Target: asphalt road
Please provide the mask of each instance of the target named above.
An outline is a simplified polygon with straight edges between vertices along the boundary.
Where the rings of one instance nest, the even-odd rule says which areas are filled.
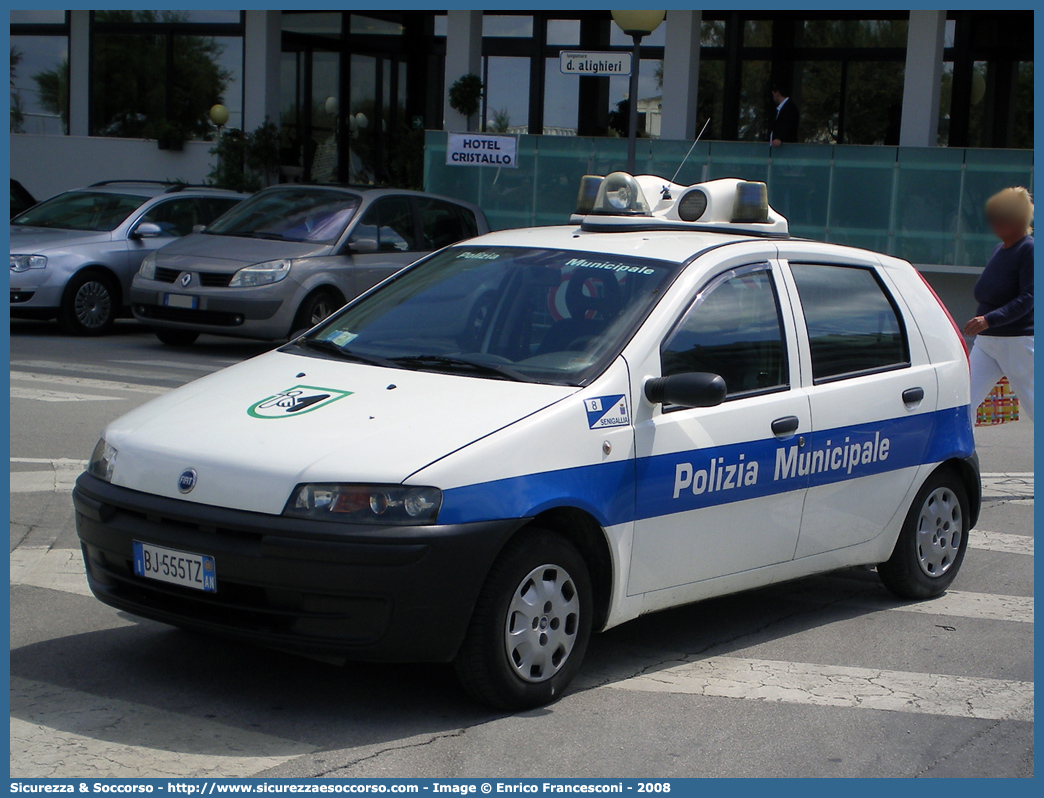
[[[52,324],[13,323],[11,329],[11,776],[341,776],[345,777],[963,776],[1033,776],[1033,426],[1025,421],[976,431],[985,479],[986,502],[961,573],[945,597],[921,604],[900,604],[885,593],[871,569],[849,570],[640,618],[594,639],[577,686],[550,708],[513,715],[494,714],[468,701],[446,665],[334,665],[190,634],[114,611],[88,595],[76,540],[69,490],[106,423],[156,395],[269,347],[206,337],[190,350],[170,350],[129,322],[105,340],[62,338]],[[191,416],[170,423],[191,425]]]

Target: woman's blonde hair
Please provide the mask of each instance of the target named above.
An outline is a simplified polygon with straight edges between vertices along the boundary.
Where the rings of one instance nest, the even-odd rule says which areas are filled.
[[[1021,223],[1025,228],[1026,236],[1033,232],[1032,224],[1034,215],[1034,207],[1032,198],[1028,190],[1020,185],[1004,189],[990,197],[986,204],[986,215],[995,215],[1007,221]]]

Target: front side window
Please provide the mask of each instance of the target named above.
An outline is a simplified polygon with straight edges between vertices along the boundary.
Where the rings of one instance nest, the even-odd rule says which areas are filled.
[[[292,346],[303,352],[373,363],[384,367],[449,372],[471,376],[568,385],[587,385],[616,358],[680,268],[679,264],[631,257],[541,248],[460,246],[449,248],[405,271],[347,308]]]
[[[348,192],[329,189],[315,189],[293,188],[262,192],[248,199],[220,218],[204,232],[210,234],[317,243],[333,243],[340,237],[360,204],[360,196]]]
[[[181,198],[173,200],[169,200],[156,204],[143,215],[140,223],[150,223],[155,224],[160,228],[162,235],[172,237],[180,237],[190,234],[194,226],[205,223],[200,217],[200,200],[193,198]]]
[[[719,276],[703,289],[661,349],[661,372],[663,376],[697,372],[719,374],[726,383],[728,399],[782,389],[789,386],[784,332],[770,267],[766,264],[734,270]]]
[[[421,250],[416,245],[413,214],[409,199],[405,197],[388,197],[375,201],[363,215],[351,236],[350,243],[355,244],[365,240],[374,241],[378,252],[401,252]]]
[[[797,287],[809,338],[814,382],[818,383],[906,366],[910,361],[905,329],[894,303],[872,269],[828,265],[790,264]]]
[[[145,197],[98,191],[75,191],[59,195],[36,206],[12,220],[11,225],[96,232],[110,231],[116,228],[145,201]]]

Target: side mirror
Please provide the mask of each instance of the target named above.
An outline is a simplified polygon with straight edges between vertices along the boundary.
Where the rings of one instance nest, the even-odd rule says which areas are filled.
[[[379,250],[378,240],[370,238],[360,238],[349,242],[348,249],[350,253],[357,254],[368,254],[377,253]]]
[[[727,394],[727,387],[723,378],[719,375],[701,372],[674,375],[662,378],[651,378],[645,382],[644,391],[647,399],[651,402],[692,408],[717,406],[723,402]]]
[[[164,235],[161,227],[157,224],[150,222],[142,222],[134,228],[131,237],[139,239],[162,237]]]
[[[202,224],[198,224],[193,226],[191,230],[192,234],[198,234],[203,233],[206,229],[206,225]]]

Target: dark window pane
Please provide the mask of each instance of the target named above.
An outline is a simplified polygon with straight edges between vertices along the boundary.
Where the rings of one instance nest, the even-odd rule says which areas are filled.
[[[230,126],[240,125],[242,103],[239,77],[243,43],[240,38],[173,35],[170,42],[172,61],[168,63],[168,37],[156,34],[111,34],[96,32],[92,37],[91,100],[92,135],[119,137],[186,140],[210,137],[215,130],[209,118],[209,109],[218,102],[230,108]]]
[[[854,144],[898,146],[901,123],[905,65],[900,62],[885,61],[881,62],[850,62],[848,66],[847,83],[844,93],[845,112],[844,129],[844,143]]]
[[[791,268],[796,282],[810,341],[813,376],[815,381],[846,375],[851,375],[908,364],[909,354],[905,333],[893,304],[873,272],[869,269],[792,263]]]
[[[904,19],[892,20],[870,19],[835,20],[806,20],[799,34],[799,45],[813,47],[855,48],[874,47],[888,47],[905,48],[907,43],[908,21]]]
[[[661,353],[662,376],[685,373],[706,372],[720,375],[725,380],[729,397],[785,387],[788,383],[784,339],[774,287],[768,266],[727,277],[705,290],[689,310]]]
[[[68,38],[64,36],[12,36],[10,40],[11,48],[11,83],[10,128],[13,133],[47,134],[60,135],[68,133],[69,70],[68,55]]]
[[[1014,115],[1014,125],[1013,136],[1010,146],[1016,148],[1032,149],[1034,145],[1034,79],[1033,62],[1029,61],[1017,63],[1017,82]]]
[[[723,47],[725,43],[725,20],[708,20],[704,19],[701,24],[701,47]]]
[[[803,63],[801,73],[801,92],[799,132],[799,141],[833,144],[838,142],[842,93],[842,61],[814,61]]]
[[[742,67],[738,135],[739,140],[767,142],[772,123],[775,119],[776,107],[771,94],[771,62],[749,60],[743,62]]]

